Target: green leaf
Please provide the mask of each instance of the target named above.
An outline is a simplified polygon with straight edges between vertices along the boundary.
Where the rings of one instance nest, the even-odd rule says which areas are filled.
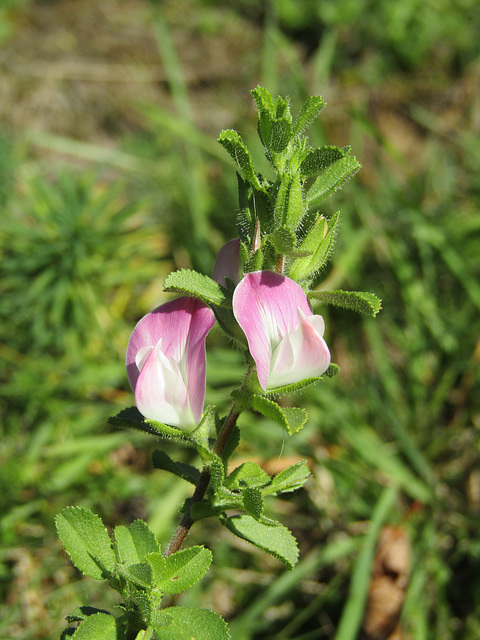
[[[279,187],[275,203],[275,219],[283,226],[293,231],[297,227],[305,212],[303,200],[303,196],[300,179],[300,175],[297,173],[292,177],[285,175],[282,180]],[[292,246],[289,250],[291,250],[295,244],[294,242]]]
[[[342,158],[346,155],[342,150],[334,146],[324,146],[322,147],[310,150],[300,165],[300,172],[305,178],[319,173],[324,170],[338,160]]]
[[[100,580],[110,577],[114,571],[116,561],[110,538],[100,518],[87,509],[79,507],[68,507],[55,517],[56,526],[59,537],[67,553],[75,566],[87,576]]]
[[[310,297],[332,305],[362,313],[375,317],[382,307],[380,299],[375,294],[368,292],[354,292],[337,290],[339,291],[310,291],[306,293]]]
[[[128,526],[120,525],[115,527],[114,534],[119,561],[123,564],[130,565],[141,563],[145,560],[146,555],[150,553],[159,551],[159,545],[153,532],[143,520],[136,520]]]
[[[279,494],[294,491],[302,486],[311,474],[309,469],[305,460],[302,460],[285,469],[273,478],[269,486],[265,488],[264,493],[269,494]]]
[[[253,462],[245,462],[234,469],[225,480],[225,486],[231,490],[241,490],[247,487],[262,487],[269,483],[271,479],[269,475],[257,464]]]
[[[257,177],[251,156],[248,150],[240,136],[235,130],[223,130],[217,140],[225,149],[236,163],[242,175],[256,190],[260,191],[264,190]]]
[[[231,302],[226,296],[219,284],[209,277],[192,270],[186,269],[180,269],[168,275],[164,282],[164,291],[177,293],[197,298],[209,305],[215,305],[227,308],[231,308]]]
[[[134,406],[121,411],[115,416],[109,417],[108,423],[117,428],[131,428],[160,437],[173,438],[181,441],[185,435],[178,429],[150,421],[145,420],[136,407]]]
[[[153,577],[152,568],[148,562],[140,562],[142,563],[133,564],[129,566],[123,566],[119,568],[119,572],[130,582],[139,587],[145,589],[150,589],[153,585]]]
[[[339,211],[330,218],[327,228],[324,218],[320,218],[303,240],[299,247],[299,252],[308,252],[313,251],[312,255],[296,259],[290,264],[288,273],[289,277],[297,281],[308,277],[322,268],[328,259],[333,249],[336,239],[340,218]]]
[[[151,565],[153,572],[153,578],[155,589],[164,594],[177,594],[189,588],[201,580],[208,570],[212,560],[212,553],[204,547],[200,546],[194,546],[187,549],[181,550],[165,558],[159,553],[148,554],[147,560]]]
[[[338,160],[328,167],[321,173],[307,193],[307,202],[310,205],[324,199],[334,193],[340,187],[343,182],[354,175],[361,165],[354,156],[347,156]]]
[[[281,254],[291,254],[294,252],[296,241],[296,237],[294,232],[290,229],[286,227],[282,226],[282,227],[277,228],[271,236],[271,239],[274,245],[277,252]]]
[[[294,134],[297,136],[301,134],[305,129],[311,125],[313,121],[317,118],[321,110],[325,107],[326,103],[320,96],[310,96],[304,104],[296,120],[294,128]]]
[[[225,522],[230,531],[239,537],[250,542],[278,559],[291,569],[298,561],[298,547],[295,539],[289,530],[282,525],[278,524],[274,526],[264,524],[258,521],[250,515],[228,517]]]
[[[308,418],[308,414],[304,409],[298,408],[282,408],[275,402],[263,396],[254,395],[252,401],[252,408],[278,424],[287,431],[290,435],[299,431],[304,425]]]
[[[246,511],[256,519],[260,517],[263,511],[264,506],[264,502],[263,498],[262,493],[259,488],[250,487],[246,487],[242,493],[243,499],[243,504]]]
[[[88,618],[88,617],[97,613],[103,613],[107,615],[110,615],[108,611],[91,606],[83,605],[85,606],[80,606],[71,611],[65,618],[69,623],[78,622],[82,621]]]
[[[195,485],[196,485],[200,476],[200,473],[198,469],[192,465],[186,463],[173,461],[164,451],[157,449],[152,453],[152,461],[154,469],[161,469],[169,472]]]
[[[215,455],[210,461],[209,465],[211,480],[211,486],[214,492],[223,485],[224,481],[225,474],[224,469],[224,462],[220,457]]]
[[[267,90],[262,87],[256,87],[252,92],[257,108],[259,114],[258,121],[258,131],[262,142],[268,150],[277,153],[283,151],[287,146],[292,136],[292,120],[288,101],[278,96],[275,102]]]
[[[90,616],[83,622],[80,625],[73,635],[73,640],[117,640],[117,632],[115,620],[111,615],[103,613],[97,613],[91,616]]]
[[[157,614],[154,626],[156,640],[230,640],[230,635],[225,621],[217,614],[209,610],[178,606],[174,606],[163,610]]]

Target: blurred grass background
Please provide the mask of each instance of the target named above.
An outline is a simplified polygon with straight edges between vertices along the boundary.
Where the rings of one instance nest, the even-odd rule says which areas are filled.
[[[105,418],[132,403],[123,364],[125,346],[134,323],[147,311],[166,300],[161,281],[174,268],[191,266],[209,273],[220,245],[235,235],[236,188],[234,170],[215,139],[222,128],[237,128],[256,152],[257,165],[264,167],[249,90],[260,83],[273,93],[290,94],[295,112],[310,94],[321,94],[329,104],[312,131],[312,143],[351,144],[364,170],[325,205],[325,215],[341,208],[344,219],[334,258],[318,287],[375,291],[385,307],[376,320],[318,306],[326,321],[328,342],[341,375],[300,396],[311,420],[299,435],[288,439],[270,423],[252,415],[240,418],[245,437],[236,462],[254,458],[272,473],[299,457],[308,457],[313,474],[305,489],[270,506],[298,536],[302,558],[292,573],[206,520],[194,529],[191,542],[212,542],[216,563],[203,583],[185,594],[184,603],[213,607],[231,622],[233,640],[475,639],[480,637],[480,468],[479,464],[480,256],[480,7],[475,0],[398,0],[394,3],[377,0],[164,0],[1,0],[0,5],[0,598],[0,640],[60,637],[64,616],[78,604],[113,607],[103,584],[81,579],[61,552],[52,519],[65,505],[83,504],[101,515],[109,526],[145,517],[164,544],[170,537],[188,488],[150,466],[153,442],[140,434],[113,432]],[[241,362],[216,330],[209,336],[207,401],[226,406],[229,391],[241,376]],[[170,455],[184,455],[165,443]]]

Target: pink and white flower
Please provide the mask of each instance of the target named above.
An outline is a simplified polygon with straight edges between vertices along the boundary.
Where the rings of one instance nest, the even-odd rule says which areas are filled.
[[[135,396],[136,406],[145,418],[189,430],[198,425],[201,419],[205,397],[206,377],[206,365],[205,342],[208,333],[215,321],[213,313],[206,305],[194,298],[181,297],[164,304],[142,318],[134,328],[127,347],[126,362],[128,377]]]
[[[246,274],[236,288],[233,297],[233,311],[236,319],[246,336],[251,354],[256,364],[259,383],[264,391],[295,383],[305,379],[322,375],[330,365],[330,352],[323,337],[325,326],[322,316],[312,314],[306,294],[300,286],[289,278],[272,271],[258,271]]]
[[[226,278],[230,279],[236,285],[240,279],[239,273],[240,265],[240,238],[235,238],[222,246],[217,256],[213,271],[213,279],[221,285],[225,287],[226,285]]]

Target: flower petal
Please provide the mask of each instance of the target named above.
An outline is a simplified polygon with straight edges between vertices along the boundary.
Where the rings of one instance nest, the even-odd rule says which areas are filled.
[[[295,383],[308,378],[321,376],[327,369],[330,364],[330,352],[322,336],[324,329],[324,322],[322,316],[305,316],[302,311],[298,308],[299,325],[292,331],[287,333],[273,354],[267,386],[273,388]]]
[[[269,379],[273,352],[277,348],[284,337],[295,329],[299,324],[298,308],[306,316],[311,316],[311,310],[305,293],[299,285],[283,275],[270,271],[258,271],[246,274],[235,290],[233,298],[233,311],[237,321],[246,335],[250,352],[256,363],[259,382],[264,390],[271,386]],[[288,346],[285,344],[281,362],[287,357]],[[294,354],[290,355],[293,363]],[[308,376],[303,376],[298,379],[302,379]]]
[[[239,282],[240,254],[240,238],[235,238],[235,239],[228,241],[220,250],[217,256],[213,271],[213,279],[221,285],[225,287],[226,285],[226,277],[236,284]]]
[[[158,307],[139,321],[131,335],[127,349],[126,362],[129,380],[136,397],[137,406],[145,417],[176,426],[192,426],[200,421],[205,395],[206,373],[205,338],[215,321],[213,313],[205,304],[193,298],[181,297]]]

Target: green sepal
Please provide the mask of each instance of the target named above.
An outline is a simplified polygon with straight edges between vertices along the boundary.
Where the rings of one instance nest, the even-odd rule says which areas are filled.
[[[274,401],[269,399],[264,396],[254,395],[253,398],[252,408],[278,424],[287,431],[288,434],[291,435],[297,432],[304,426],[308,419],[308,413],[302,408],[281,407]]]
[[[324,99],[319,96],[310,96],[304,104],[295,122],[294,129],[294,134],[297,136],[301,134],[305,129],[309,127],[318,116],[321,110],[325,107],[326,103]]]
[[[156,616],[153,626],[155,640],[230,640],[230,636],[227,625],[222,617],[210,610],[193,608],[180,606],[176,606],[159,611]]]
[[[209,277],[192,270],[186,269],[180,269],[169,274],[164,282],[164,291],[176,293],[197,298],[208,305],[214,305],[226,308],[231,308],[231,300],[226,296],[223,288],[215,281]]]
[[[260,518],[262,514],[264,506],[264,501],[262,493],[260,489],[253,487],[247,487],[242,491],[243,504],[245,511],[250,515],[256,519]]]
[[[289,568],[293,568],[298,559],[298,549],[296,541],[294,537],[288,529],[278,523],[271,525],[260,522],[250,515],[237,515],[223,519],[223,524],[233,533],[239,537],[249,542],[280,560]]]
[[[208,570],[212,561],[212,552],[205,547],[196,545],[176,552],[166,557],[159,553],[152,553],[147,556],[147,560],[152,569],[154,589],[161,593],[172,595],[180,593],[192,586],[202,579]]]
[[[71,639],[78,640],[117,640],[117,629],[115,619],[112,615],[99,612],[90,616],[82,622],[73,635]]]
[[[288,467],[274,477],[273,476],[271,483],[262,491],[266,495],[276,495],[294,491],[303,486],[303,485],[311,474],[309,469],[305,460],[302,460]]]
[[[357,292],[337,290],[338,291],[311,291],[307,292],[308,297],[318,300],[322,302],[375,317],[382,307],[380,299],[374,294],[370,292]]]
[[[271,480],[270,476],[256,463],[250,461],[241,464],[232,471],[225,480],[225,487],[231,490],[242,490],[247,487],[257,488],[266,486]]]
[[[320,174],[306,194],[307,203],[310,205],[317,203],[331,195],[341,186],[343,182],[352,177],[361,166],[354,156],[346,156],[341,158],[329,166]]]
[[[298,248],[299,251],[309,252],[313,250],[314,254],[292,260],[288,268],[288,274],[291,279],[298,281],[307,278],[317,272],[324,266],[332,252],[337,236],[340,218],[340,212],[333,214],[327,225],[326,221],[321,217],[309,231]]]
[[[106,579],[112,576],[115,569],[116,560],[110,537],[106,530],[100,517],[84,507],[66,507],[55,519],[58,535],[73,564],[85,575],[98,580]]]
[[[80,622],[97,613],[102,613],[107,615],[111,615],[108,611],[91,606],[85,605],[77,607],[68,614],[65,618],[68,623]]]
[[[338,160],[339,160],[347,155],[340,148],[333,146],[327,145],[322,147],[310,150],[300,165],[300,172],[303,177],[307,177],[318,174]]]
[[[198,469],[192,465],[186,463],[173,461],[164,451],[157,449],[152,453],[152,461],[154,469],[161,469],[169,472],[195,485],[196,485],[200,476],[200,473]]]
[[[251,184],[257,191],[263,191],[264,189],[260,183],[256,174],[251,156],[240,135],[235,130],[223,130],[220,134],[217,140],[229,154],[235,162],[238,167],[243,178]]]

